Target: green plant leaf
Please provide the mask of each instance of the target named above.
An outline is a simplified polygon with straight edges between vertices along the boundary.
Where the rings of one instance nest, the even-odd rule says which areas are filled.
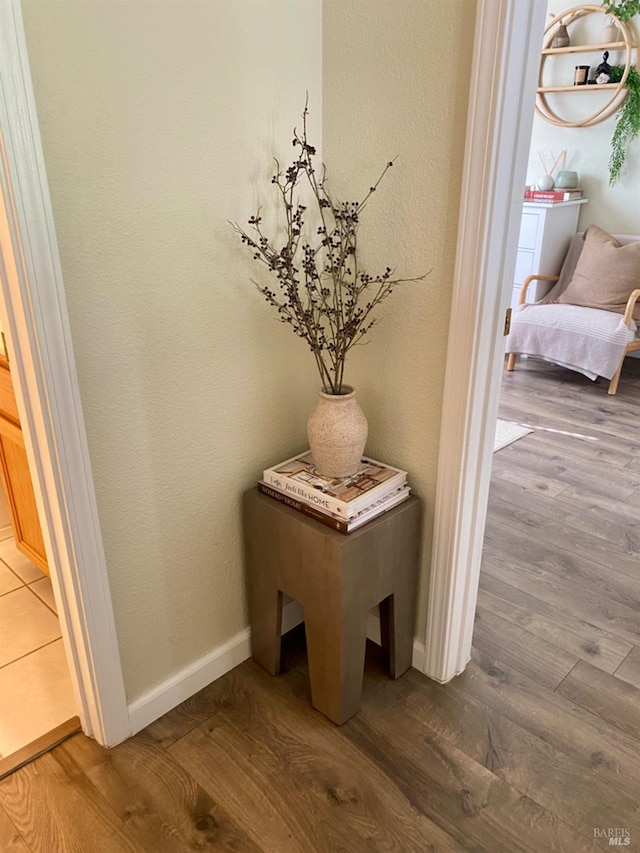
[[[640,13],[640,0],[617,0],[617,2],[604,2],[602,5],[606,14],[615,16],[622,22],[626,22],[636,15]]]
[[[628,93],[617,115],[617,120],[612,139],[612,149],[609,164],[609,185],[613,186],[618,180],[625,163],[628,145],[640,135],[640,75],[635,67],[631,67],[625,83]],[[625,66],[611,66],[611,82],[619,82],[624,74]],[[637,1],[640,6],[640,0]]]

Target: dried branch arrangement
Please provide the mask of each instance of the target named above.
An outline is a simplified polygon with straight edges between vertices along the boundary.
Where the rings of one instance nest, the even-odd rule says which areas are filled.
[[[378,321],[372,314],[378,305],[390,295],[398,284],[423,280],[428,273],[414,278],[397,278],[393,269],[387,266],[383,273],[373,274],[362,268],[358,256],[358,230],[362,211],[395,161],[389,161],[378,178],[361,201],[340,202],[333,199],[328,191],[324,166],[318,172],[314,163],[316,148],[308,141],[307,130],[308,109],[305,104],[301,133],[294,129],[292,145],[296,150],[295,161],[283,171],[277,161],[272,180],[286,223],[282,232],[274,237],[266,235],[260,210],[248,219],[248,231],[236,223],[230,223],[254,257],[271,274],[271,283],[267,285],[253,281],[268,303],[275,308],[281,321],[289,324],[297,335],[306,341],[314,356],[324,389],[329,393],[341,395],[347,353],[356,345],[364,343],[368,333]],[[304,191],[309,200],[310,210],[301,200]]]

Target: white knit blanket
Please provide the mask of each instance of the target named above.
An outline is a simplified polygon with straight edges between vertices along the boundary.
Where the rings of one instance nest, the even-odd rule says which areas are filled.
[[[593,380],[600,376],[611,379],[617,369],[625,350],[626,344],[635,338],[637,333],[636,324],[632,321],[630,329],[626,327],[620,314],[573,305],[552,303],[554,304],[527,304],[516,308],[512,314],[511,330],[507,340],[506,352],[529,355],[542,358],[581,373]]]

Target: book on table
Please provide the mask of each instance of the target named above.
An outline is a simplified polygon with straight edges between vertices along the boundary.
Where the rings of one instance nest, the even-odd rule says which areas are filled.
[[[557,189],[547,191],[543,191],[534,189],[525,189],[524,201],[534,201],[546,203],[557,203],[581,199],[584,195],[582,189],[573,189],[569,190]]]
[[[280,502],[325,525],[342,533],[351,533],[370,521],[381,515],[405,500],[410,496],[410,487],[406,483],[378,500],[348,519],[341,518],[333,513],[328,513],[278,490],[262,481],[258,481],[258,490],[263,494]]]
[[[263,471],[262,482],[293,499],[314,507],[322,512],[347,521],[407,483],[407,472],[363,456],[358,472],[349,477],[339,478],[325,477],[316,470],[310,450],[298,455]]]

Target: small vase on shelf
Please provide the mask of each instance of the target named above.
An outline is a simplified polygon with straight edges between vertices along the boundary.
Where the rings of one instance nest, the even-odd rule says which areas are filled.
[[[620,36],[618,28],[612,18],[608,18],[605,26],[602,31],[602,41],[606,44],[619,41]]]
[[[570,46],[570,39],[566,24],[560,24],[552,40],[551,45],[552,48],[562,48]]]
[[[555,186],[559,189],[574,189],[578,187],[578,175],[576,171],[565,170],[558,172],[555,181]]]

